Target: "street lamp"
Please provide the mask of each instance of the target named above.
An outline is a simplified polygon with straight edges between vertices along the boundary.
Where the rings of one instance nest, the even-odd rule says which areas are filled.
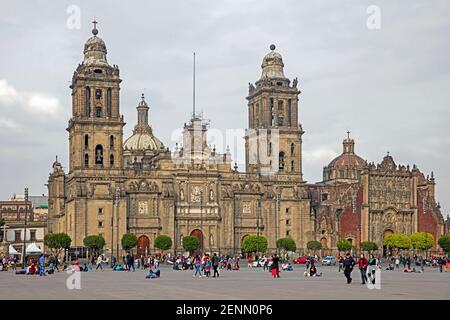
[[[200,194],[200,228],[202,237],[201,238],[201,242],[200,247],[202,250],[202,254],[203,252],[203,242],[204,244],[203,237],[204,237],[203,232],[203,198],[203,191],[201,191]]]
[[[25,254],[26,256],[26,233],[27,229],[28,203],[28,188],[26,187],[24,192],[25,196],[25,214],[24,229],[23,244],[22,263],[23,267],[25,267],[26,259]]]
[[[113,205],[113,210],[111,218],[111,262],[114,255],[114,231],[115,233],[114,223],[116,219],[114,219],[117,210],[117,215],[118,213],[118,206],[120,199],[120,188],[118,187],[116,187],[114,201],[113,200],[114,207]],[[117,241],[117,248],[116,253],[117,255],[119,250],[118,245],[119,245]]]

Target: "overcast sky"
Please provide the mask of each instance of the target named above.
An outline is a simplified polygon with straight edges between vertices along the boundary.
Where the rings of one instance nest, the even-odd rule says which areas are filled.
[[[450,21],[448,17],[450,2],[442,1],[236,1],[133,1],[132,5],[123,1],[0,1],[0,199],[7,199],[14,193],[22,194],[25,186],[29,186],[31,194],[47,193],[45,184],[56,154],[64,167],[68,167],[68,134],[65,130],[71,113],[70,81],[75,68],[82,60],[84,43],[91,35],[93,17],[98,20],[99,36],[106,42],[109,63],[119,65],[121,73],[121,110],[126,120],[125,137],[129,136],[136,121],[136,108],[141,92],[145,92],[150,108],[150,122],[156,135],[172,149],[175,143],[174,134],[189,119],[192,105],[192,52],[197,51],[197,106],[210,121],[212,130],[243,129],[247,126],[247,109],[245,97],[248,92],[248,82],[255,82],[260,76],[262,59],[272,42],[283,57],[286,77],[298,77],[300,90],[299,119],[305,131],[303,142],[304,176],[308,182],[321,181],[323,167],[342,151],[342,142],[348,129],[356,142],[356,152],[369,161],[380,162],[388,150],[398,164],[416,164],[426,175],[434,171],[437,184],[437,200],[441,202],[443,214],[450,213],[450,58]],[[381,29],[368,29],[366,8],[373,4],[380,8]],[[232,147],[233,161],[237,159],[243,171],[244,153],[242,139],[238,147]],[[73,5],[80,10],[80,29],[73,24]],[[225,147],[217,142],[220,152]]]

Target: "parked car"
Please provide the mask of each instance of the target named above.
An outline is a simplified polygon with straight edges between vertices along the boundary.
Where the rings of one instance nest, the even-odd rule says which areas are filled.
[[[335,257],[333,256],[326,256],[322,261],[322,265],[331,265],[335,266],[337,262]]]
[[[260,261],[253,261],[252,266],[253,267],[262,267],[264,264],[264,259],[262,258],[260,259],[258,260]],[[269,258],[268,266],[270,267],[272,264],[271,258],[270,260]]]
[[[295,259],[293,259],[293,263],[296,264],[306,264],[307,260],[308,260],[308,256],[301,256]]]

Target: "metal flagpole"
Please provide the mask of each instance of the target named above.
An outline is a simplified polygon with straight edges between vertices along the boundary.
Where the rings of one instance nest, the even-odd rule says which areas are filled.
[[[195,76],[195,52],[193,52],[193,118],[195,118],[195,101],[196,103],[195,98],[195,79],[196,81]]]

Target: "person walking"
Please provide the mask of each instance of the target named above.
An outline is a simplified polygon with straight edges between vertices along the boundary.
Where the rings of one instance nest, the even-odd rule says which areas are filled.
[[[272,263],[271,267],[272,269],[272,275],[275,279],[275,277],[279,278],[280,277],[279,272],[279,256],[278,258],[277,254],[274,254],[272,258]]]
[[[440,257],[438,260],[439,269],[442,274],[443,270],[443,269],[446,264],[446,259],[444,257]]]
[[[45,258],[44,254],[41,254],[39,260],[39,275],[41,276],[45,276]]]
[[[103,260],[101,255],[99,255],[97,259],[97,263],[96,268],[95,272],[96,271],[100,268],[103,273],[103,268],[102,266]]]
[[[339,254],[338,259],[339,267],[338,272],[341,272],[343,269],[343,260],[344,260],[342,256],[340,255]]]
[[[269,270],[269,266],[268,263],[269,265],[269,260],[267,256],[264,256],[264,258],[263,271]]]
[[[200,279],[202,277],[201,270],[201,258],[197,255],[194,260],[195,273],[193,275],[194,278],[198,275]]]
[[[359,268],[361,275],[361,280],[362,280],[361,284],[365,284],[367,280],[367,275],[368,261],[365,257],[364,254],[361,254],[359,259],[358,262]]]
[[[346,256],[343,262],[344,274],[347,280],[347,284],[351,284],[352,280],[351,275],[351,273],[355,264],[355,262],[353,258],[348,251],[346,254]]]
[[[126,257],[127,271],[130,272],[132,268],[134,273],[135,270],[134,264],[133,257],[130,253],[131,252],[128,252]]]
[[[219,258],[215,252],[212,259],[213,274],[213,278],[217,277],[215,276],[219,277],[218,266],[219,268]]]

